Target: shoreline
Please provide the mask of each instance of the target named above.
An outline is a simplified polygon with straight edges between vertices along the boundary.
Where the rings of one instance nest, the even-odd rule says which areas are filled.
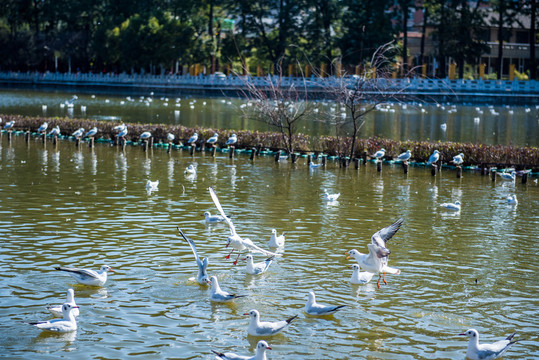
[[[303,157],[319,158],[339,161],[344,166],[350,166],[353,162],[357,168],[360,163],[364,164],[372,160],[371,154],[382,148],[386,149],[385,163],[399,163],[393,159],[410,148],[412,157],[409,163],[414,166],[425,166],[428,158],[434,150],[439,150],[441,166],[445,168],[456,168],[450,163],[454,156],[462,152],[465,160],[462,167],[468,170],[501,169],[530,170],[534,174],[539,173],[539,148],[447,142],[401,141],[373,137],[366,139],[356,139],[358,149],[353,159],[339,155],[339,149],[348,148],[351,143],[351,138],[338,138],[331,136],[324,136],[315,138],[302,134],[296,134],[294,138],[297,146],[292,158]],[[190,128],[180,125],[154,124],[139,124],[125,123],[129,130],[125,143],[130,146],[140,146],[145,144],[136,140],[143,131],[150,131],[152,135],[150,146],[167,149],[188,149],[192,147],[183,143],[196,131],[199,135],[195,151],[214,151],[228,153],[229,149],[224,144],[230,135],[235,133],[239,140],[234,149],[234,154],[250,154],[275,156],[284,153],[280,134],[272,132],[264,132],[241,130],[236,131],[205,128]],[[3,129],[4,124],[9,121],[16,121],[12,133],[17,136],[43,136],[36,131],[43,122],[48,122],[48,131],[56,126],[60,127],[62,135],[58,138],[62,140],[76,140],[71,134],[80,127],[88,130],[95,126],[100,130],[94,142],[115,145],[116,135],[113,129],[118,123],[81,119],[62,118],[28,117],[0,114],[2,121],[2,137],[9,132]],[[205,139],[209,139],[214,133],[218,133],[221,139],[213,149],[209,146],[205,147]],[[168,133],[174,134],[176,140],[170,144],[167,140]]]

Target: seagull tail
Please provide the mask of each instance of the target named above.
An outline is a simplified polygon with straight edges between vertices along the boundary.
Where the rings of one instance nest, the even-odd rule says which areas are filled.
[[[235,295],[234,293],[234,298],[239,298],[246,297],[249,295]]]
[[[286,320],[286,321],[289,325],[294,319],[298,318],[299,315],[295,315]]]
[[[341,309],[345,307],[347,305],[338,305],[340,306],[336,306],[334,309],[334,311],[340,310]]]
[[[214,354],[220,358],[223,358],[225,356],[224,353],[220,353],[216,351],[212,350],[211,350]]]

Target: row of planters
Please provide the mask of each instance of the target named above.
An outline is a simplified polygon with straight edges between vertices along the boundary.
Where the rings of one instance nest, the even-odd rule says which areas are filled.
[[[464,153],[464,166],[485,165],[501,167],[509,167],[513,166],[519,169],[530,169],[534,172],[539,172],[539,148],[533,147],[520,147],[509,145],[487,145],[476,143],[434,142],[417,141],[400,141],[373,137],[366,139],[356,139],[356,157],[362,157],[364,153],[371,154],[382,148],[386,151],[386,161],[395,157],[409,149],[412,153],[411,161],[424,164],[435,149],[439,150],[441,162],[449,163],[456,154]],[[168,143],[167,137],[169,133],[175,135],[175,147],[181,147],[197,131],[199,138],[197,146],[215,134],[219,133],[218,147],[226,148],[225,142],[234,132],[238,138],[236,149],[242,149],[263,148],[270,152],[280,151],[284,148],[283,135],[279,133],[241,130],[224,130],[198,127],[190,128],[180,125],[154,124],[126,124],[128,128],[128,133],[125,138],[129,144],[138,142],[140,134],[146,131],[151,132],[154,144],[159,147],[163,143]],[[44,122],[48,122],[48,130],[58,125],[64,137],[69,136],[79,128],[83,128],[87,131],[95,126],[99,129],[97,139],[103,141],[112,141],[116,139],[116,133],[113,129],[119,123],[81,119],[59,118],[25,117],[14,115],[2,115],[2,125],[10,121],[15,121],[14,131],[27,132],[36,132]],[[295,151],[300,154],[313,153],[325,154],[331,157],[338,157],[343,153],[343,149],[349,149],[353,138],[328,136],[312,137],[302,134],[295,134],[293,138]]]

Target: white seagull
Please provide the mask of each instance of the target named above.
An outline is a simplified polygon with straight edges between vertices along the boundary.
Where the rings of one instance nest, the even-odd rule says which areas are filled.
[[[308,300],[305,306],[305,312],[310,315],[315,315],[320,316],[325,315],[329,315],[333,314],[337,311],[345,307],[345,305],[337,305],[335,306],[323,305],[316,303],[315,294],[312,290],[308,294]]]
[[[411,154],[412,155],[410,150],[408,150],[405,152],[400,154],[397,158],[397,160],[402,161],[407,161],[411,158]]]
[[[514,181],[516,176],[516,172],[514,171],[513,171],[509,173],[499,173],[499,174],[503,180],[510,181]]]
[[[147,180],[146,186],[145,187],[148,193],[149,192],[156,191],[158,190],[159,180],[153,181]]]
[[[253,309],[243,315],[249,315],[251,318],[249,326],[247,331],[249,335],[254,336],[269,336],[274,335],[280,332],[290,325],[291,322],[299,316],[296,315],[285,320],[274,322],[261,322],[259,312]]]
[[[193,164],[191,164],[186,168],[185,173],[189,175],[195,175],[196,173],[196,169]]]
[[[87,132],[84,136],[85,137],[92,137],[96,135],[98,131],[97,127],[93,127],[92,129]]]
[[[125,124],[122,124],[118,125],[114,127],[113,126],[113,131],[117,132],[121,132],[125,129],[127,128]]]
[[[79,309],[74,299],[74,290],[72,289],[68,289],[67,291],[67,295],[66,300],[64,304],[66,303],[70,304],[73,308],[72,312],[75,317],[79,316]],[[46,308],[54,317],[61,318],[63,317],[63,314],[62,309],[63,305],[47,305]]]
[[[76,321],[72,310],[79,308],[78,306],[74,306],[68,303],[62,304],[62,309],[63,319],[56,319],[48,321],[34,322],[29,324],[41,329],[44,330],[56,332],[67,332],[76,331],[77,327]]]
[[[282,256],[280,255],[263,249],[255,245],[251,240],[247,238],[243,238],[238,235],[232,222],[230,218],[226,216],[223,209],[213,188],[209,187],[209,190],[211,197],[220,213],[224,218],[230,229],[231,234],[227,240],[227,247],[231,246],[234,249],[225,257],[229,260],[231,253],[235,250],[239,251],[236,260],[233,262],[235,266],[240,255],[243,250],[255,251],[260,252],[268,256]]]
[[[6,130],[11,130],[13,128],[15,121],[10,121],[5,123],[4,128]]]
[[[86,285],[97,286],[103,286],[107,280],[107,272],[109,271],[114,272],[110,266],[104,265],[98,271],[87,269],[74,268],[56,267],[55,270],[65,271],[75,279],[78,283]]]
[[[211,276],[208,282],[211,286],[210,300],[216,302],[229,302],[241,297],[245,297],[248,295],[240,295],[232,294],[222,290],[220,287],[216,277],[215,276]]]
[[[385,155],[385,149],[381,148],[383,149],[381,149],[374,154],[373,156],[379,160],[383,158]]]
[[[368,272],[375,274],[379,274],[377,285],[380,289],[380,277],[383,277],[383,282],[387,285],[385,278],[385,273],[399,275],[401,270],[389,267],[388,265],[388,257],[390,253],[386,246],[388,241],[393,237],[403,223],[404,219],[401,218],[389,226],[377,231],[371,238],[371,243],[367,245],[370,254],[363,254],[354,249],[348,252],[348,258],[351,256],[355,258],[361,268]]]
[[[330,202],[335,201],[339,198],[340,194],[341,193],[334,194],[330,194],[326,191],[328,190],[324,190],[324,196],[325,200],[329,201]]]
[[[79,128],[79,129],[75,131],[72,135],[73,137],[78,138],[82,137],[84,133],[85,129],[83,128]]]
[[[518,203],[518,202],[517,198],[515,194],[511,195],[508,195],[507,198],[507,203],[511,205],[517,205]]]
[[[490,344],[479,344],[479,334],[477,330],[473,329],[469,329],[464,333],[458,335],[469,337],[469,341],[466,354],[466,357],[472,360],[491,360],[496,359],[502,356],[508,349],[508,348],[519,340],[512,341],[512,339],[516,333],[509,335],[505,340],[501,340]]]
[[[460,201],[456,201],[455,203],[444,203],[440,204],[440,206],[446,209],[456,211],[460,211],[461,209],[461,205]]]
[[[460,166],[463,162],[464,154],[462,153],[459,154],[453,157],[453,163],[458,166],[459,164]]]
[[[309,164],[309,169],[316,169],[322,167],[322,164],[320,163],[316,163],[311,161]]]
[[[427,162],[427,165],[430,165],[437,162],[439,159],[440,154],[438,150],[434,150],[433,154],[430,156]]]
[[[146,131],[147,132],[143,132],[140,136],[141,141],[142,140],[146,140],[148,139],[153,135],[150,132]]]
[[[225,360],[267,360],[266,354],[266,350],[271,350],[271,348],[266,341],[262,340],[257,343],[255,355],[253,356],[248,356],[238,355],[234,353],[220,353],[216,351],[212,350],[218,359]]]
[[[38,132],[41,133],[46,131],[48,127],[48,123],[46,122],[45,122],[38,128]]]
[[[116,136],[120,138],[124,138],[127,135],[128,131],[127,127],[125,126]]]
[[[171,133],[168,133],[167,135],[167,139],[169,142],[173,142],[175,138],[175,135]]]
[[[213,144],[215,144],[217,142],[218,138],[218,134],[217,133],[213,133],[215,134],[207,140],[206,143]]]
[[[253,262],[253,257],[251,254],[247,254],[245,258],[243,260],[247,262],[246,265],[246,273],[252,275],[258,275],[263,273],[266,272],[269,267],[275,258],[275,256],[272,256],[266,259],[265,261],[256,263]]]
[[[228,139],[226,143],[226,145],[232,145],[236,144],[237,140],[237,138],[236,134],[232,134]]]
[[[285,233],[284,231],[281,235],[277,235],[277,233],[276,229],[272,229],[270,239],[268,243],[268,246],[274,248],[279,248],[285,245]]]
[[[205,211],[202,216],[204,216],[207,223],[214,223],[221,222],[225,221],[225,218],[223,216],[219,215],[210,215],[212,214],[208,211]]]
[[[62,135],[61,134],[59,126],[55,126],[57,127],[52,128],[50,132],[49,131],[49,135],[58,136]]]
[[[195,143],[198,139],[198,134],[195,132],[189,139],[187,143],[190,144]]]
[[[374,273],[369,272],[365,271],[366,272],[360,272],[360,268],[358,264],[354,264],[350,267],[353,269],[352,277],[351,275],[350,282],[353,284],[365,284],[369,282],[372,278],[374,274]]]
[[[198,284],[205,285],[209,283],[209,277],[207,272],[207,268],[209,263],[209,261],[207,257],[201,260],[197,252],[194,241],[186,237],[182,231],[178,226],[177,228],[180,234],[189,244],[195,257],[198,268],[197,278]]]

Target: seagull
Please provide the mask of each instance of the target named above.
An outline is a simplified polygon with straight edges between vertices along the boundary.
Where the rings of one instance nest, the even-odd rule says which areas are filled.
[[[76,138],[79,138],[83,136],[85,129],[83,128],[79,128],[79,129],[75,131],[72,135],[73,136]]]
[[[66,105],[70,108],[72,108],[74,105],[75,100],[79,99],[78,98],[78,97],[79,96],[75,95],[71,98],[73,99],[67,100],[65,101],[65,105]]]
[[[514,181],[515,179],[515,175],[516,175],[515,171],[513,171],[509,173],[499,173],[503,180],[510,181]]]
[[[501,340],[490,344],[479,344],[479,334],[477,330],[473,329],[469,329],[464,333],[458,335],[469,337],[469,341],[467,350],[466,357],[472,360],[491,360],[496,359],[502,356],[508,349],[508,348],[519,340],[511,341],[516,333],[509,335],[505,340]]]
[[[460,201],[456,201],[455,203],[443,203],[439,205],[444,208],[449,210],[460,211],[461,209],[461,205]]]
[[[447,127],[447,124],[446,123],[442,123],[440,126],[440,127],[442,131],[446,131]]]
[[[122,138],[123,138],[127,135],[128,131],[128,130],[126,126],[115,136]]]
[[[462,153],[459,154],[453,157],[453,163],[458,166],[462,164],[463,162],[464,154]]]
[[[227,260],[235,249],[238,251],[238,255],[236,259],[232,264],[236,265],[240,255],[243,250],[255,251],[260,252],[268,256],[282,256],[280,255],[263,249],[255,245],[251,240],[247,238],[243,238],[238,235],[232,222],[230,218],[226,216],[223,209],[213,188],[209,187],[209,190],[211,197],[220,213],[224,218],[230,229],[231,234],[227,240],[227,247],[231,246],[233,249],[226,257]]]
[[[265,352],[267,350],[271,350],[271,348],[266,341],[262,340],[257,343],[255,355],[251,357],[247,356],[238,355],[234,353],[220,353],[216,351],[212,350],[213,353],[216,354],[217,358],[223,360],[266,360],[267,358]]]
[[[48,123],[46,122],[45,122],[38,128],[38,132],[41,133],[46,131],[48,127]]]
[[[439,160],[439,152],[438,150],[434,150],[433,154],[429,157],[427,164],[428,165],[435,163]]]
[[[251,254],[247,254],[245,258],[242,260],[247,261],[246,268],[246,270],[247,274],[254,275],[258,275],[263,273],[266,272],[270,265],[273,261],[275,259],[275,255],[268,258],[263,262],[253,263],[253,257]]]
[[[153,181],[147,180],[146,186],[145,186],[147,191],[149,192],[156,191],[158,190],[159,180]]]
[[[408,161],[411,157],[411,152],[412,151],[408,150],[405,152],[400,154],[397,158],[397,160],[402,161]]]
[[[319,163],[310,162],[309,164],[309,168],[312,169],[316,169],[321,167],[322,165],[323,164]]]
[[[216,277],[215,276],[211,276],[209,280],[207,282],[211,285],[211,289],[210,300],[216,302],[229,302],[241,297],[245,297],[248,295],[241,295],[231,294],[227,292],[222,290],[220,287]]]
[[[177,228],[181,235],[189,244],[195,256],[196,262],[198,267],[197,280],[199,284],[204,285],[208,284],[209,278],[207,273],[207,269],[209,261],[207,257],[201,260],[197,252],[194,241],[186,237],[182,231],[178,226]]]
[[[125,124],[122,124],[118,125],[114,127],[113,126],[113,131],[117,132],[121,132],[125,129],[127,128]]]
[[[279,248],[283,246],[284,246],[285,240],[285,233],[284,231],[281,235],[277,235],[277,233],[276,229],[272,229],[272,230],[269,242],[268,241],[268,246],[274,248]]]
[[[232,134],[228,139],[226,143],[226,145],[232,145],[236,144],[237,140],[237,138],[236,134]]]
[[[378,231],[371,237],[371,243],[367,245],[370,254],[363,254],[354,249],[348,252],[348,259],[351,255],[358,262],[359,266],[368,272],[375,274],[379,274],[377,285],[380,289],[380,277],[383,276],[383,280],[386,285],[385,276],[385,272],[392,274],[399,275],[401,270],[392,268],[387,265],[390,252],[386,246],[387,242],[393,237],[403,223],[404,219],[402,218],[393,223],[393,224]]]
[[[171,133],[168,133],[167,135],[167,139],[169,142],[173,142],[175,138],[175,135]]]
[[[211,144],[215,144],[217,142],[218,138],[218,134],[217,133],[213,133],[215,134],[205,142]]]
[[[70,304],[73,308],[72,312],[75,317],[79,316],[79,309],[74,299],[74,290],[72,289],[68,289],[67,291],[67,295],[65,303],[66,303]],[[47,305],[46,309],[50,312],[52,313],[52,315],[58,318],[62,318],[63,317],[62,306],[64,305]]]
[[[9,121],[5,123],[4,128],[6,130],[11,130],[13,128],[15,121]]]
[[[383,149],[381,149],[374,154],[373,157],[377,158],[378,160],[382,159],[385,155],[385,149],[381,148]]]
[[[43,330],[65,333],[64,332],[76,331],[77,327],[76,321],[72,310],[80,307],[74,306],[68,303],[64,303],[62,306],[62,310],[63,318],[59,319],[29,323],[27,324],[33,325]]]
[[[57,126],[53,128],[52,129],[49,133],[49,135],[57,136],[61,135],[60,129],[59,126]]]
[[[87,132],[84,136],[85,137],[92,137],[96,135],[98,131],[97,127],[93,127],[92,129]]]
[[[326,191],[328,190],[324,190],[324,196],[325,200],[332,202],[333,201],[337,201],[340,195],[340,193],[334,194],[330,194]]]
[[[201,216],[204,216],[207,223],[214,223],[221,222],[225,221],[225,218],[223,216],[219,215],[210,215],[212,214],[208,211],[207,211]]]
[[[142,140],[146,140],[150,138],[152,135],[151,133],[146,131],[147,132],[143,132],[140,136],[141,141]]]
[[[86,285],[97,286],[103,286],[107,279],[107,272],[109,271],[114,272],[110,266],[104,265],[97,271],[89,269],[72,268],[56,267],[55,270],[65,271],[75,279],[78,283]]]
[[[196,173],[196,169],[193,164],[191,164],[186,168],[185,173],[189,175],[195,175]]]
[[[517,198],[515,194],[511,195],[508,195],[507,198],[507,203],[511,205],[517,205],[518,203],[518,202]]]
[[[365,284],[369,282],[372,278],[374,274],[369,272],[360,272],[360,268],[358,264],[354,264],[350,267],[353,269],[352,277],[351,275],[350,282],[353,284]]]
[[[249,335],[254,336],[269,336],[274,335],[280,332],[286,328],[292,321],[298,317],[298,314],[285,320],[274,322],[261,322],[259,319],[260,316],[258,311],[253,309],[243,315],[249,315],[251,318],[249,326],[247,331]]]
[[[198,134],[195,132],[189,139],[187,143],[190,144],[195,143],[198,139]]]
[[[316,303],[315,294],[312,290],[308,294],[308,300],[305,306],[305,312],[310,315],[316,315],[320,316],[325,315],[329,315],[333,314],[337,311],[345,307],[345,305],[329,306]]]

